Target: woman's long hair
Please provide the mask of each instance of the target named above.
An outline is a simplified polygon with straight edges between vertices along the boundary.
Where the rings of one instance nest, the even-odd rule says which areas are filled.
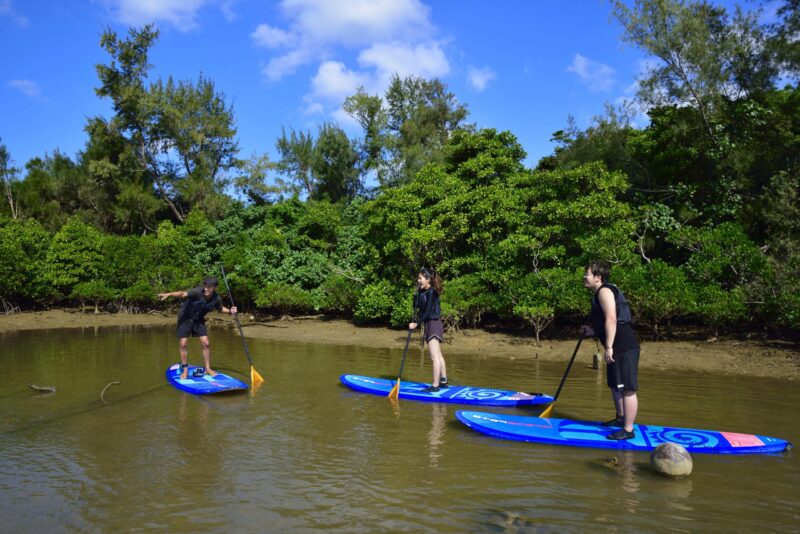
[[[438,273],[433,269],[424,267],[420,269],[419,274],[421,274],[429,281],[435,292],[439,295],[443,294],[442,280]]]

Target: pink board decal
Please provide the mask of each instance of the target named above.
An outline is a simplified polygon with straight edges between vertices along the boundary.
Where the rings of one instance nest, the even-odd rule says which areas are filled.
[[[763,446],[764,444],[762,440],[756,435],[725,432],[720,432],[721,435],[729,442],[732,447],[744,447]]]

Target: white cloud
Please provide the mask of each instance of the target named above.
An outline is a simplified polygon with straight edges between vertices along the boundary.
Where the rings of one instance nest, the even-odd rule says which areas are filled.
[[[268,80],[273,82],[278,81],[285,76],[294,72],[298,67],[308,63],[312,57],[311,52],[303,48],[294,50],[287,54],[273,59],[262,69],[262,73]]]
[[[19,91],[25,95],[32,98],[37,98],[41,96],[42,92],[41,88],[37,82],[24,79],[16,79],[8,82],[6,85]]]
[[[359,64],[377,69],[385,77],[390,76],[395,73],[402,77],[413,75],[420,76],[424,78],[439,77],[448,74],[450,70],[450,65],[443,51],[437,42],[409,46],[402,44],[377,43],[360,53],[358,59]]]
[[[427,35],[431,28],[429,20],[429,9],[418,0],[282,0],[282,10],[292,21],[296,32],[309,42],[320,44],[331,43],[341,45],[358,47],[379,40],[391,40],[413,36]]]
[[[605,92],[610,90],[614,82],[614,78],[615,70],[607,65],[590,59],[580,54],[576,54],[571,65],[567,67],[567,71],[575,73],[580,79],[582,83],[588,87],[590,91],[597,92]]]
[[[220,4],[220,10],[227,22],[232,22],[238,19],[239,17],[238,13],[234,10],[234,6],[237,2],[237,0],[223,0]]]
[[[284,21],[280,24],[259,24],[251,34],[253,45],[279,52],[267,59],[261,73],[268,82],[277,82],[306,65],[319,63],[315,73],[311,78],[308,92],[304,95],[302,113],[306,115],[326,114],[341,123],[352,120],[341,108],[342,102],[362,85],[370,94],[382,94],[394,74],[404,77],[413,75],[425,78],[441,77],[450,73],[451,67],[442,41],[434,37],[435,29],[430,20],[430,9],[419,0],[281,0],[280,8]],[[357,65],[348,65],[340,58],[345,50],[349,58],[355,50]]]
[[[295,43],[297,39],[295,35],[289,32],[276,28],[270,26],[266,24],[260,24],[250,36],[255,45],[270,48],[277,48],[291,46]]]
[[[303,111],[303,115],[325,115],[325,108],[322,103],[318,102],[310,102]]]
[[[0,0],[0,17],[6,16],[12,19],[15,24],[21,27],[27,27],[29,23],[28,19],[24,16],[18,13],[12,4],[12,0]]]
[[[312,97],[327,100],[339,104],[347,97],[355,93],[359,86],[366,85],[370,83],[368,75],[350,70],[343,63],[331,61],[326,61],[321,64],[316,74],[312,80]]]
[[[121,22],[130,25],[136,26],[163,21],[171,24],[179,30],[184,32],[196,29],[198,11],[206,4],[208,0],[109,0],[115,17]]]
[[[293,73],[298,67],[311,62],[328,58],[332,49],[339,47],[354,49],[373,46],[377,42],[402,42],[407,46],[429,41],[433,29],[429,19],[429,9],[418,0],[282,0],[281,9],[288,22],[287,28],[279,28],[261,23],[251,35],[255,45],[271,48],[289,48],[285,54],[271,59],[263,71],[266,77],[273,82]]]
[[[355,93],[359,87],[364,87],[369,94],[382,94],[394,74],[404,77],[413,75],[425,78],[437,77],[447,74],[450,69],[449,63],[438,44],[407,47],[396,44],[379,43],[361,52],[358,58],[361,70],[350,69],[344,63],[335,61],[323,61],[311,81],[311,91],[304,98],[308,109],[318,110],[321,103],[327,108],[341,106],[345,98]],[[341,123],[343,111],[337,110],[333,114]]]
[[[470,86],[480,92],[484,91],[488,85],[490,81],[496,78],[496,73],[489,67],[476,68],[471,66],[468,70],[468,75],[467,80]]]

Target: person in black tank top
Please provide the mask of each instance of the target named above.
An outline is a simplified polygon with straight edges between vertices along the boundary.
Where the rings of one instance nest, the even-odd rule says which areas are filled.
[[[205,317],[208,312],[215,310],[234,315],[238,312],[236,307],[227,308],[223,306],[221,298],[216,292],[219,280],[215,277],[211,276],[204,279],[202,286],[183,291],[159,293],[158,297],[163,301],[171,297],[175,297],[185,299],[180,308],[178,315],[177,337],[179,338],[179,351],[181,362],[181,379],[186,379],[188,375],[188,337],[198,337],[200,342],[205,365],[204,373],[214,377],[217,373],[211,368],[210,361],[211,355],[210,342],[205,323]]]
[[[622,427],[606,437],[617,441],[635,437],[634,424],[638,408],[638,364],[640,352],[639,343],[634,331],[630,307],[621,290],[609,282],[610,266],[600,263],[592,263],[587,265],[583,279],[584,286],[593,292],[590,316],[591,326],[585,325],[581,327],[581,334],[590,337],[596,337],[605,347],[604,358],[607,365],[607,382],[611,390],[617,417],[603,424]]]
[[[442,291],[442,280],[434,270],[423,267],[418,274],[417,285],[419,289],[415,299],[415,312],[417,319],[409,324],[409,329],[414,331],[420,323],[424,326],[424,339],[427,341],[433,369],[433,379],[431,385],[425,391],[435,392],[448,387],[448,381],[445,361],[441,351],[441,345],[444,335],[443,325],[441,321],[440,298]]]

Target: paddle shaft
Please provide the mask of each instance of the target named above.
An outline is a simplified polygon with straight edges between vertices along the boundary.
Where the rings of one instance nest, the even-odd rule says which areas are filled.
[[[395,402],[399,400],[399,392],[401,383],[401,379],[405,361],[408,351],[413,330],[409,327],[401,362],[400,369],[398,375],[397,382],[386,397]],[[416,312],[417,294],[416,291],[413,298],[412,311],[412,323],[416,318]]]
[[[568,365],[557,390],[554,398],[553,403],[557,400],[566,380],[577,354],[582,342],[584,338],[584,334],[581,334],[578,341]]]
[[[234,318],[240,334],[244,348],[246,356],[251,367],[253,367],[253,364],[245,338],[242,327],[238,318],[238,313],[234,315]],[[233,295],[229,286],[225,272],[224,268],[221,264],[220,267],[226,287],[228,292],[232,307],[236,307],[234,300]]]
[[[408,352],[410,341],[412,336],[413,330],[409,329],[408,332],[403,354],[401,361],[400,369],[398,375],[398,380],[400,380],[402,376],[404,365],[405,360]]]

